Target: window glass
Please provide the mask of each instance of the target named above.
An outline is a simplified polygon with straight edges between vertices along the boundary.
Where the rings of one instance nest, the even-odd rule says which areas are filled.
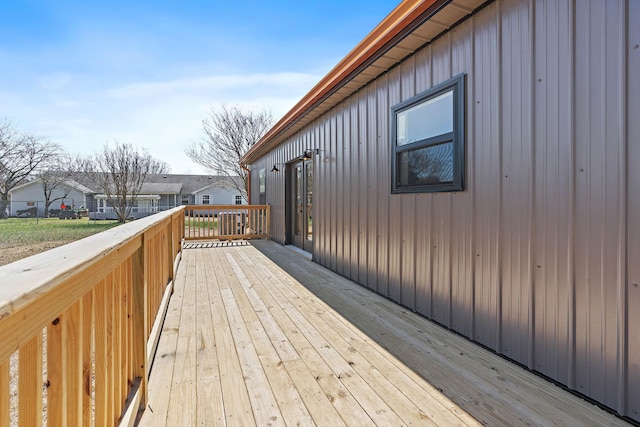
[[[397,145],[401,146],[423,140],[440,135],[453,132],[453,89],[412,107],[397,113]]]
[[[294,234],[297,236],[301,236],[302,232],[302,221],[303,223],[302,214],[303,213],[302,206],[303,199],[302,176],[302,169],[300,165],[295,168],[295,173],[293,179],[293,187],[295,190],[295,194],[296,212],[294,220]]]
[[[310,163],[306,165],[306,194],[307,224],[306,237],[309,241],[313,240],[313,208],[312,210],[313,202],[313,165]]]
[[[440,183],[449,183],[453,181],[453,143],[449,142],[443,144],[435,145],[402,152],[398,154],[398,186],[417,185],[424,185]]]
[[[210,196],[208,195],[203,195],[202,198],[202,204],[209,204],[210,202]]]
[[[262,205],[266,204],[266,168],[265,170],[264,168],[259,170],[259,204],[263,204]]]
[[[266,168],[265,170],[264,168],[259,170],[259,193],[265,193],[266,191]]]

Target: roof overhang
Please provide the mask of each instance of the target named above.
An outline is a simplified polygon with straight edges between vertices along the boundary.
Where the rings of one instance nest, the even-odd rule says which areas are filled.
[[[267,132],[241,159],[241,163],[249,164],[262,156],[330,109],[448,30],[457,23],[473,13],[491,0],[405,0],[395,9],[306,95]]]
[[[157,200],[161,199],[161,195],[149,194],[144,194],[134,195],[128,194],[126,199],[147,200]],[[121,197],[119,195],[115,195],[109,196],[105,194],[96,194],[98,195],[94,195],[95,199],[112,199]]]

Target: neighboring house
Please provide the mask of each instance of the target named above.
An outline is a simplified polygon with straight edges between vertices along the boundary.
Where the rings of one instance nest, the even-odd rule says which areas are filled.
[[[222,176],[188,175],[156,174],[158,175],[150,175],[145,182],[145,185],[150,187],[143,187],[143,192],[151,194],[159,194],[163,196],[160,202],[160,206],[198,205],[202,204],[203,196],[208,195],[210,204],[222,205],[235,204],[238,198],[242,200],[242,204],[246,204],[245,198],[242,193],[237,190],[227,177]],[[236,183],[241,183],[240,178],[234,178]],[[145,191],[148,189],[153,189],[156,191]],[[171,191],[164,191],[169,188]],[[242,184],[237,186],[242,188]]]
[[[43,217],[45,213],[45,198],[41,179],[37,179],[16,187],[10,191],[10,197],[9,216],[27,216],[26,212],[35,208],[39,217]],[[49,209],[59,209],[62,202],[66,205],[78,208],[82,206],[87,206],[89,198],[93,191],[85,186],[73,180],[67,180],[52,190],[50,200],[56,200],[50,205]]]
[[[640,168],[634,167],[640,153],[640,1],[500,0],[404,1],[243,156],[242,163],[251,170],[251,201],[271,204],[272,240],[299,246],[321,264],[614,411],[640,422],[640,309],[640,236]]]
[[[195,204],[202,205],[228,205],[235,204],[233,205],[247,204],[241,193],[240,195],[237,190],[229,187],[221,187],[215,184],[211,184],[194,192]]]
[[[138,218],[181,205],[187,205],[210,204],[214,205],[245,204],[245,198],[242,193],[235,188],[227,177],[219,176],[158,174],[160,175],[148,175],[132,207],[131,217]],[[93,182],[90,174],[77,177],[83,184],[73,181],[68,181],[65,185],[71,189],[60,187],[53,192],[52,199],[59,197],[59,193],[70,191],[64,199],[65,204],[77,207],[84,206],[89,210],[89,217],[93,219],[115,218],[115,214],[107,197]],[[13,189],[11,193],[10,216],[18,216],[18,212],[33,207],[37,208],[38,216],[44,216],[44,197],[41,181],[38,179]],[[57,202],[51,205],[51,209],[58,208],[61,203]]]
[[[147,177],[135,202],[129,217],[138,218],[181,205],[195,205],[208,204],[215,205],[246,204],[243,194],[233,187],[228,178],[221,176],[154,174]],[[106,195],[100,194],[95,196],[97,206],[95,210],[90,210],[89,217],[97,219],[114,218],[115,214],[107,199]]]

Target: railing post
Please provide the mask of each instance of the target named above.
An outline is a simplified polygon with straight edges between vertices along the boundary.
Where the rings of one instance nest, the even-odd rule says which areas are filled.
[[[166,286],[169,282],[173,283],[175,275],[174,266],[174,238],[173,234],[174,232],[173,215],[169,217],[169,222],[166,228],[166,237],[167,241],[166,241],[167,261],[166,259],[167,264],[168,282],[164,284]]]
[[[140,395],[140,407],[146,406],[147,398],[147,367],[146,359],[147,357],[146,316],[147,305],[146,301],[147,285],[146,270],[145,265],[147,248],[145,246],[145,237],[143,233],[141,237],[141,246],[132,256],[132,281],[133,293],[132,297],[133,307],[133,328],[132,335],[134,381],[139,379]]]
[[[267,205],[266,210],[266,239],[270,239],[271,218],[270,215],[271,206],[269,205]]]

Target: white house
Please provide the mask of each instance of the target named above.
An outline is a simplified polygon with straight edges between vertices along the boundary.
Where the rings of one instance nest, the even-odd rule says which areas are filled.
[[[243,192],[238,191],[236,187],[242,188],[239,177],[231,178],[220,176],[157,174],[148,176],[141,192],[147,194],[157,194],[162,196],[159,202],[161,211],[166,206],[211,204],[213,205],[246,204],[246,196]],[[231,182],[232,178],[236,182]]]
[[[195,199],[195,204],[202,205],[206,205],[210,204],[213,205],[246,204],[245,198],[236,189],[226,186],[222,186],[218,184],[212,184],[195,191],[194,193]]]
[[[9,216],[34,216],[29,214],[35,208],[38,216],[42,218],[45,214],[45,198],[42,179],[37,179],[16,187],[10,191],[10,196],[11,202],[9,208]],[[72,180],[67,180],[52,190],[49,200],[55,201],[50,205],[49,209],[59,209],[62,202],[66,205],[74,207],[87,206],[89,195],[94,192],[84,185]]]

